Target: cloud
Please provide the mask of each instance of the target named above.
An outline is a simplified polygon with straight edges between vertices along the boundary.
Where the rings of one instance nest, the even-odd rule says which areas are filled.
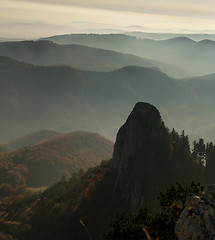
[[[149,0],[151,1],[145,0],[117,0],[119,1],[113,0],[54,0],[29,0],[25,2],[28,3],[30,2],[35,3],[51,4],[65,6],[72,6],[88,8],[94,8],[107,10],[118,11],[136,12],[143,13],[149,13],[171,15],[175,15],[201,17],[215,17],[215,0],[173,0]]]
[[[36,36],[40,37],[45,35],[78,32],[88,32],[90,28],[92,31],[96,29],[106,28],[125,29],[126,26],[139,25],[145,29],[152,32],[180,32],[184,31],[189,32],[201,32],[203,28],[207,32],[214,28],[215,22],[215,1],[205,0],[204,4],[199,0],[173,0],[153,0],[149,1],[143,0],[106,1],[90,0],[57,0],[30,0],[26,1],[14,0],[0,0],[1,7],[0,10],[0,35],[4,36],[13,34],[17,37],[24,36]],[[78,26],[76,22],[90,22],[90,24],[83,24]]]

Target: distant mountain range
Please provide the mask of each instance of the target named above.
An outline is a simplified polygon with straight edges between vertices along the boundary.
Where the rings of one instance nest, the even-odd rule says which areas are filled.
[[[185,129],[194,138],[199,136],[208,137],[208,140],[213,140],[215,126],[213,122],[214,115],[213,111],[214,89],[215,74],[198,77],[188,77],[195,64],[195,73],[202,72],[214,71],[214,42],[207,40],[196,42],[184,37],[160,41],[139,39],[129,36],[117,34],[105,34],[101,35],[93,34],[81,34],[51,37],[47,39],[62,43],[76,43],[96,46],[96,48],[79,45],[61,45],[47,41],[36,41],[6,42],[0,43],[0,54],[5,55],[0,57],[0,107],[2,115],[0,121],[1,130],[0,143],[4,144],[27,133],[41,129],[50,129],[62,132],[69,132],[77,130],[83,130],[97,132],[114,141],[117,129],[135,102],[140,101],[145,101],[155,104],[161,112],[164,119],[170,128],[175,126],[180,130]],[[112,50],[128,52],[132,49],[133,53],[166,61],[176,64],[177,62],[184,65],[188,71],[184,71],[175,66],[152,60],[118,52]],[[187,77],[179,80],[173,78],[170,76]],[[98,47],[113,49],[109,50],[98,49]],[[207,67],[198,65],[202,61]],[[4,150],[4,146],[0,147]]]
[[[145,208],[146,203],[154,213],[159,208],[157,198],[159,194],[176,182],[185,183],[184,190],[189,195],[187,184],[193,181],[206,183],[214,182],[214,170],[215,146],[211,143],[207,143],[199,137],[215,142],[215,113],[214,109],[215,91],[215,42],[207,39],[199,42],[183,37],[160,41],[138,39],[134,37],[117,34],[102,35],[90,34],[57,36],[39,41],[7,42],[0,43],[0,219],[0,236],[12,239],[32,240],[39,239],[67,240],[71,239],[103,239],[104,233],[108,231],[110,222],[116,215],[126,211],[136,211],[143,207],[139,214],[145,221],[140,230],[140,239],[145,237],[142,227],[151,215],[150,211]],[[159,226],[159,232],[153,235],[165,239],[169,232],[169,227],[174,228],[166,213],[171,211],[171,218],[175,218],[171,201],[164,199],[162,212],[150,223],[153,227],[149,232]],[[172,187],[166,194],[170,194],[177,204],[181,196],[176,198],[170,193],[176,189]],[[193,151],[191,143],[194,137],[200,139],[193,144]],[[183,195],[182,206],[184,207],[186,200]],[[78,41],[78,45],[71,44],[72,41]],[[42,187],[44,192],[38,192],[38,188]],[[137,226],[129,224],[135,231]],[[118,218],[118,224],[124,223]],[[115,145],[108,139],[115,140]],[[145,57],[137,57],[130,53]],[[187,134],[192,138],[190,142]],[[208,73],[200,76],[194,75]]]
[[[77,113],[83,111],[84,104],[79,103],[83,86],[84,80],[81,73],[73,68],[60,66],[56,67],[37,67],[27,64],[14,61],[8,58],[2,57],[0,67],[0,88],[1,108],[2,116],[0,120],[1,128],[1,136],[5,135],[5,140],[1,139],[4,143],[11,139],[11,140],[24,134],[41,129],[48,129],[62,119],[62,116],[71,109],[74,115],[73,121],[75,121],[75,115],[79,116],[77,121],[81,121],[81,116]],[[80,130],[85,130],[80,125]],[[73,128],[73,130],[77,130],[78,128]],[[78,126],[73,122],[76,127]]]
[[[214,75],[189,79],[181,80],[174,79],[156,69],[131,66],[126,67],[110,72],[99,72],[81,71],[70,67],[60,66],[35,66],[13,60],[7,57],[1,57],[0,72],[0,107],[2,114],[0,121],[1,130],[0,143],[5,143],[24,134],[41,129],[51,129],[62,132],[69,132],[77,130],[83,130],[97,132],[110,139],[114,140],[118,126],[120,125],[134,103],[138,101],[147,101],[157,105],[160,110],[163,117],[170,128],[176,126],[180,130],[184,129],[189,133],[198,137],[200,132],[204,138],[208,136],[211,141],[214,137],[210,134],[214,128],[213,120],[215,115],[213,109],[215,82]],[[203,132],[207,131],[207,135]]]
[[[15,38],[4,38],[0,37],[0,42],[4,42],[8,41],[12,42],[10,41],[21,41],[25,39]]]
[[[97,47],[117,51],[124,53],[134,54],[134,55],[159,61],[169,64],[173,64],[184,69],[188,72],[193,74],[193,76],[203,75],[213,73],[215,68],[215,42],[211,40],[204,40],[197,42],[186,37],[178,37],[170,39],[164,40],[141,39],[133,36],[128,36],[120,34],[73,34],[69,35],[65,35],[55,36],[42,39],[45,40],[52,41],[59,44],[80,44],[92,47]]]
[[[59,45],[50,41],[23,41],[19,42],[6,42],[0,43],[0,56],[7,56],[15,59],[21,61],[41,66],[62,65],[70,66],[81,70],[100,71],[111,71],[125,66],[130,65],[145,67],[150,67],[157,68],[171,76],[179,78],[191,76],[188,71],[186,71],[181,68],[171,64],[168,64],[153,60],[139,57],[129,54],[120,53],[115,51],[110,50],[98,49],[99,46],[89,47],[81,45],[71,44],[73,45]]]
[[[195,41],[201,41],[206,39],[215,41],[215,34],[211,34],[195,33],[191,34],[193,33],[153,33],[138,31],[130,31],[130,32],[123,33],[130,36],[135,36],[135,37],[144,39],[145,38],[157,40],[164,40],[172,38],[182,37],[186,37],[191,39]]]

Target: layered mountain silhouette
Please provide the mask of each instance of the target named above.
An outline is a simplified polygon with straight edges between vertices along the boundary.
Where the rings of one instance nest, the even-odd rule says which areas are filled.
[[[0,232],[13,239],[32,240],[38,239],[45,240],[93,239],[100,240],[108,229],[109,222],[117,215],[125,211],[136,211],[147,205],[155,212],[158,208],[157,198],[160,192],[176,182],[190,183],[192,181],[211,181],[215,167],[213,163],[215,146],[211,143],[205,144],[203,138],[194,143],[192,152],[185,132],[194,136],[214,140],[215,123],[214,125],[215,77],[214,71],[215,63],[215,42],[208,40],[197,42],[185,37],[158,41],[117,34],[100,35],[92,34],[81,34],[50,37],[39,41],[6,42],[0,43],[0,169]],[[48,186],[42,193],[32,194],[33,189]],[[113,151],[113,143],[100,135],[114,140],[120,125]],[[202,75],[198,77],[189,77],[191,72],[191,76]]]
[[[206,39],[213,40],[213,41],[215,40],[215,36],[214,34],[192,33],[152,33],[136,31],[132,31],[134,32],[126,32],[125,34],[130,36],[134,36],[138,38],[147,39],[162,40],[171,39],[169,38],[185,37],[189,38],[195,41],[200,41]]]
[[[70,45],[59,45],[49,41],[24,41],[20,42],[6,42],[0,43],[0,55],[10,57],[15,59],[21,61],[27,62],[33,64],[46,66],[55,65],[66,65],[83,70],[98,71],[110,71],[122,67],[129,65],[134,65],[144,67],[153,67],[158,68],[162,71],[174,77],[186,77],[190,76],[189,73],[178,67],[171,64],[167,64],[157,61],[139,57],[129,54],[125,54],[114,51],[109,50],[99,49],[97,45],[94,48],[76,44]]]
[[[215,62],[215,42],[211,40],[202,40],[197,42],[186,37],[178,37],[170,39],[164,40],[140,39],[133,36],[128,36],[120,34],[106,34],[101,35],[97,34],[70,34],[72,35],[54,36],[46,39],[57,43],[64,44],[81,44],[92,47],[98,47],[102,48],[136,55],[142,57],[164,62],[169,64],[173,64],[182,68],[191,73],[193,76],[204,75],[214,72]]]
[[[79,102],[83,87],[84,80],[81,73],[77,70],[69,67],[58,66],[54,67],[39,67],[19,62],[6,58],[1,58],[3,59],[0,65],[0,88],[1,108],[2,116],[0,121],[1,127],[1,134],[5,136],[5,140],[1,139],[5,143],[8,141],[33,131],[40,129],[49,129],[53,124],[57,124],[65,116],[65,112],[69,112],[71,108],[74,115],[73,120],[74,128],[70,131],[80,129],[84,130],[84,128],[75,127],[75,121],[78,122],[83,114],[84,105]],[[90,117],[86,109],[85,113],[89,116],[88,121],[90,121]],[[75,116],[78,116],[78,120],[75,120]],[[83,116],[83,124],[86,122]]]
[[[170,128],[176,126],[181,132],[184,128],[188,133],[198,136],[201,131],[202,135],[213,141],[213,137],[210,133],[214,127],[213,118],[214,81],[214,75],[204,76],[196,78],[181,80],[174,79],[156,69],[129,66],[110,72],[98,72],[82,71],[70,67],[62,66],[36,66],[13,60],[7,57],[2,57],[0,67],[0,108],[2,113],[0,121],[1,132],[0,141],[4,144],[12,140],[30,132],[42,129],[50,129],[61,132],[69,132],[77,130],[83,130],[96,132],[114,141],[117,130],[117,127],[122,123],[134,103],[138,101],[147,101],[159,107],[162,115]]]

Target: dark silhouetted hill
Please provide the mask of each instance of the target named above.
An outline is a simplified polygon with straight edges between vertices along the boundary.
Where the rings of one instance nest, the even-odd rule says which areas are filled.
[[[87,102],[93,106],[95,106],[98,118],[101,116],[104,117],[104,121],[100,121],[104,127],[112,126],[117,119],[118,124],[122,124],[122,119],[125,118],[133,104],[138,101],[147,101],[159,107],[159,108],[164,119],[167,123],[169,127],[173,127],[175,123],[179,129],[189,129],[191,124],[191,119],[198,119],[199,110],[199,106],[197,101],[184,86],[182,82],[168,77],[167,75],[155,69],[143,68],[133,66],[129,66],[109,73],[81,72],[86,80],[86,85],[84,90],[84,94]],[[110,117],[110,111],[115,118]],[[116,127],[114,131],[118,131]]]
[[[117,126],[121,124],[128,113],[133,104],[138,101],[147,101],[158,106],[164,119],[170,128],[176,126],[180,130],[185,129],[188,133],[197,135],[209,126],[213,126],[213,101],[209,100],[214,98],[213,91],[214,93],[213,75],[210,76],[211,82],[206,81],[205,77],[198,78],[198,82],[192,79],[180,80],[174,79],[154,68],[145,68],[133,66],[129,66],[110,72],[100,72],[80,71],[71,67],[59,66],[36,66],[15,61],[6,57],[2,59],[2,66],[6,65],[0,69],[0,108],[2,114],[0,120],[1,133],[0,140],[2,145],[14,139],[39,129],[52,129],[59,132],[69,132],[77,130],[91,131],[96,132],[114,141],[117,130]]]
[[[87,109],[80,101],[81,96],[84,85],[84,80],[80,71],[72,68],[63,66],[47,67],[39,67],[15,61],[7,58],[2,58],[0,66],[0,107],[2,115],[0,120],[1,130],[1,140],[4,144],[10,140],[39,129],[48,129],[62,119],[71,109],[74,116],[73,120],[74,128],[70,130],[85,129],[80,127],[75,127],[76,123],[80,121],[81,116],[77,113],[83,112],[87,114],[89,118],[86,122],[86,116],[82,117],[83,124],[90,121],[90,117],[87,111]],[[75,124],[75,116],[78,115],[78,119]]]

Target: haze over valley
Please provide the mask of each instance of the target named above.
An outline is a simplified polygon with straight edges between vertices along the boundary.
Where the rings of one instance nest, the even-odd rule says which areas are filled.
[[[129,112],[130,108],[138,101],[150,102],[159,108],[164,119],[170,129],[174,127],[180,131],[185,130],[192,139],[200,137],[213,141],[214,119],[213,105],[215,81],[214,74],[209,74],[214,68],[215,59],[206,61],[206,56],[214,58],[213,52],[215,48],[214,41],[195,42],[184,37],[161,41],[149,40],[138,40],[134,37],[130,37],[123,35],[97,35],[72,35],[55,37],[41,41],[4,42],[0,44],[1,63],[0,68],[1,102],[0,107],[3,114],[1,120],[1,135],[0,140],[2,144],[28,133],[42,129],[56,130],[65,133],[78,130],[97,132],[114,142],[118,127]],[[144,54],[151,53],[155,60],[137,57],[126,53],[130,50]],[[189,54],[191,64],[187,64],[187,49],[193,52],[196,48],[195,54]],[[63,40],[72,45],[61,45]],[[160,61],[169,58],[169,64]],[[184,68],[176,66],[178,60]],[[77,42],[91,46],[75,45]],[[200,73],[209,73],[197,78]],[[95,48],[91,45],[106,48]],[[185,49],[186,55],[181,52]],[[143,46],[146,51],[141,51]],[[51,40],[58,42],[53,44]],[[154,47],[149,47],[152,43]],[[194,73],[195,69],[199,70]],[[179,57],[175,58],[180,53]]]
[[[0,176],[0,240],[109,240],[147,240],[151,239],[170,240],[193,240],[200,239],[209,240],[214,238],[215,207],[215,112],[214,108],[215,96],[215,4],[213,0],[205,0],[203,4],[200,0],[176,1],[165,0],[153,1],[129,1],[65,0],[22,0],[0,0]]]

